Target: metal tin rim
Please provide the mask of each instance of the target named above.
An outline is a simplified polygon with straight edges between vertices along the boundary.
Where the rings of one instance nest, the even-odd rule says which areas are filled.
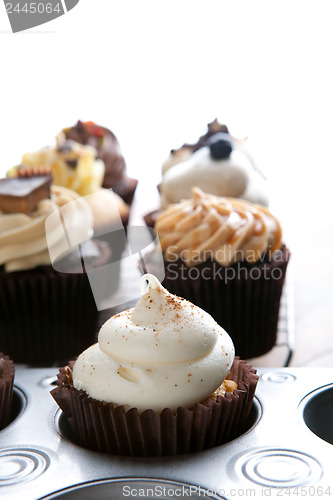
[[[172,489],[175,491],[181,489],[194,494],[190,494],[191,498],[197,498],[208,497],[217,500],[222,500],[226,497],[222,497],[199,485],[196,485],[169,480],[143,477],[120,477],[116,478],[92,481],[77,484],[72,486],[52,493],[39,499],[42,500],[55,500],[65,495],[81,491],[86,488],[92,488],[105,485],[113,485],[117,488],[122,488],[120,486],[125,484],[133,487],[142,488],[146,487],[151,489],[155,487],[164,487]],[[157,498],[165,499],[170,498],[170,496],[160,494]],[[152,500],[158,496],[151,496]]]
[[[318,397],[327,391],[333,391],[333,382],[328,384],[324,385],[315,389],[311,391],[303,397],[299,403],[297,411],[299,420],[302,424],[310,433],[328,444],[332,445],[333,443],[323,438],[321,434],[317,434],[308,424],[306,420],[305,413],[308,406],[314,399],[314,398]]]

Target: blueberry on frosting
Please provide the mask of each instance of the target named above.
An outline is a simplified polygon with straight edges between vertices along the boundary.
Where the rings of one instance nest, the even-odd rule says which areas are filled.
[[[233,146],[231,138],[229,134],[224,132],[219,132],[210,137],[210,139],[206,142],[210,150],[210,154],[213,159],[224,159],[229,157],[233,149]]]
[[[161,198],[161,208],[164,209],[172,203],[178,203],[184,199],[190,199],[192,195],[191,189],[196,186],[204,192],[218,196],[235,197],[262,205],[268,206],[268,195],[264,177],[256,167],[248,150],[245,140],[239,140],[230,134],[227,127],[215,120],[209,124],[207,133],[199,138],[196,144],[185,144],[180,148],[172,151],[162,165],[162,180],[159,186],[159,190]]]

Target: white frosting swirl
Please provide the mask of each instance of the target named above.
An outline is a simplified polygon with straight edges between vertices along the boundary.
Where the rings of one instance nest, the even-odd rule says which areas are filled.
[[[267,189],[264,177],[255,169],[249,156],[239,149],[234,149],[228,158],[216,159],[211,158],[209,147],[202,147],[190,156],[185,153],[174,154],[163,164],[163,178],[160,185],[161,201],[162,208],[166,208],[170,203],[177,203],[184,199],[190,199],[192,186],[197,186],[205,192],[218,196],[241,198],[264,206],[268,205]]]
[[[75,388],[84,390],[88,395],[98,400],[136,408],[141,412],[149,408],[158,412],[170,407],[175,412],[179,406],[190,408],[196,403],[204,400],[216,390],[227,376],[234,359],[234,348],[230,337],[215,321],[210,315],[198,307],[187,301],[171,294],[161,285],[155,276],[147,274],[142,277],[143,284],[148,280],[148,285],[135,307],[110,318],[101,328],[97,344],[93,345],[81,354],[75,363],[73,371],[73,383]]]

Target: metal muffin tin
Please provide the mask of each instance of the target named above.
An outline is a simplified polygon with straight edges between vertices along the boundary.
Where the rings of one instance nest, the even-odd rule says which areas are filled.
[[[332,462],[333,458],[333,369],[282,368],[258,371],[260,378],[247,432],[233,441],[213,449],[201,452],[173,457],[153,458],[133,458],[112,456],[87,450],[74,443],[68,424],[49,393],[53,389],[57,368],[29,368],[20,366],[16,369],[13,420],[0,434],[0,498],[9,500],[64,499],[96,500],[109,499],[142,498],[251,498],[269,496],[333,496]]]

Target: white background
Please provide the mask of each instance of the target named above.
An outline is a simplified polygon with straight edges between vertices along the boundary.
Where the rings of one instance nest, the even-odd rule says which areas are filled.
[[[140,180],[137,204],[139,210],[157,204],[156,184],[160,178],[160,165],[170,149],[195,139],[205,131],[207,122],[217,117],[228,125],[235,136],[248,136],[252,150],[260,167],[268,177],[272,193],[272,207],[283,222],[286,240],[293,252],[296,269],[296,327],[298,354],[295,362],[306,364],[315,344],[318,351],[333,352],[331,309],[332,299],[332,180],[333,158],[332,148],[333,84],[332,57],[333,38],[331,1],[268,1],[192,0],[146,1],[80,0],[79,4],[67,14],[45,25],[13,35],[2,4],[0,8],[0,49],[1,53],[0,106],[1,174],[20,160],[22,153],[52,143],[57,132],[81,119],[95,121],[112,129],[118,137],[127,161],[129,173]]]

